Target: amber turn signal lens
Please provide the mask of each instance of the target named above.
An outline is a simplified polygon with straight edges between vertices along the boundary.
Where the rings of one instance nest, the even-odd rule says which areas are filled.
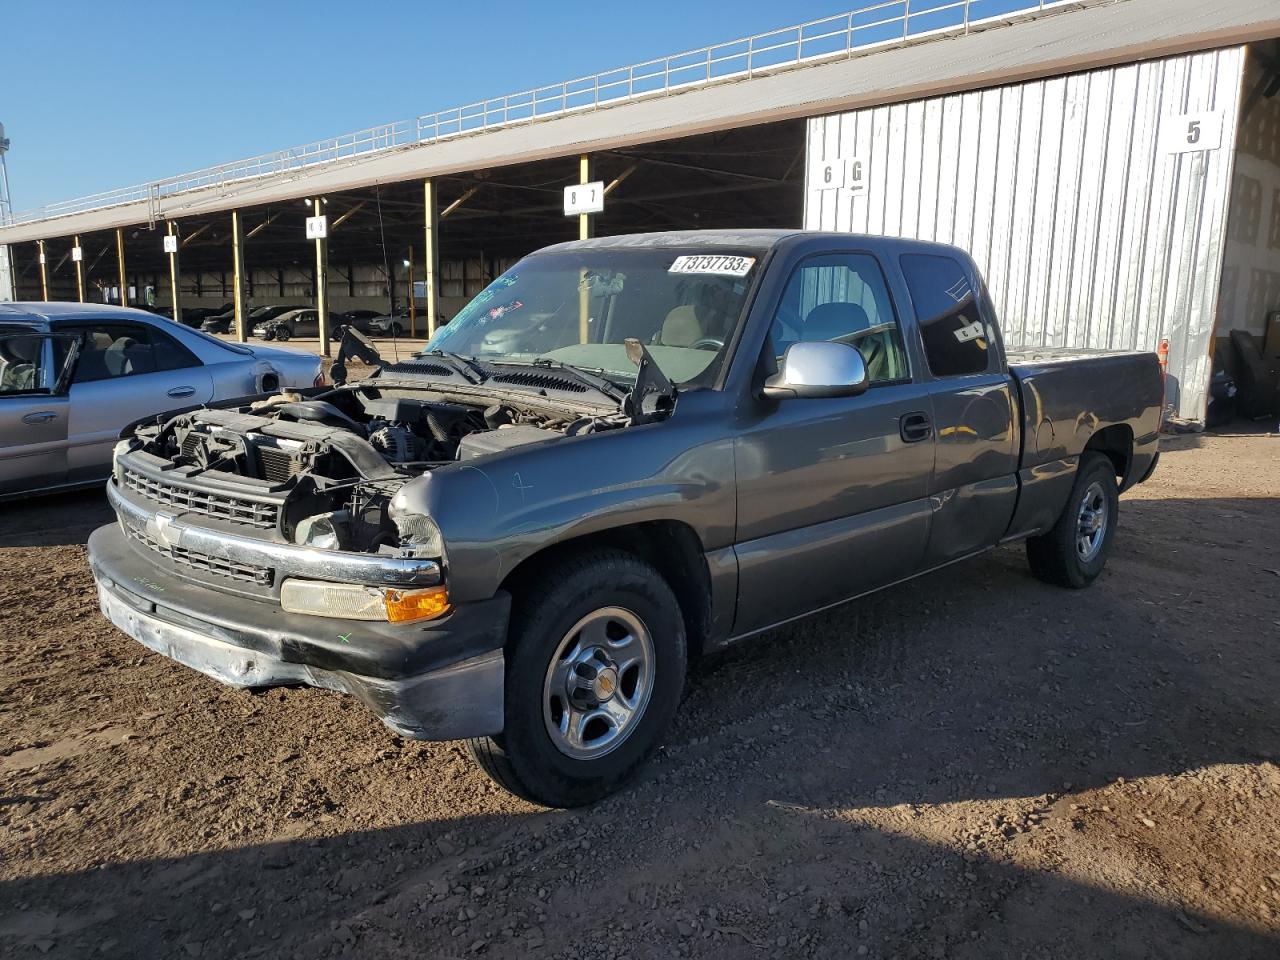
[[[439,617],[449,610],[450,606],[447,587],[443,585],[424,589],[401,590],[389,589],[384,591],[384,599],[387,621],[394,623],[400,623]]]

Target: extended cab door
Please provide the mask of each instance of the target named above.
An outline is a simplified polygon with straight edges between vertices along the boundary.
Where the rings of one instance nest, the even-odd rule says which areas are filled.
[[[936,463],[929,492],[934,512],[924,566],[932,567],[996,544],[1008,528],[1017,499],[1018,437],[1011,383],[992,306],[979,277],[969,260],[942,250],[903,253],[898,260],[913,307],[922,344],[936,436]]]
[[[909,576],[919,569],[927,541],[931,510],[927,493],[935,455],[928,386],[915,381],[901,326],[879,261],[871,254],[851,251],[806,256],[795,263],[773,310],[762,366],[769,367],[796,341],[841,340],[857,346],[865,359],[871,386],[862,395],[842,398],[794,398],[777,401],[753,396],[735,441],[738,499],[739,602],[734,634],[757,630]]]
[[[112,451],[122,428],[138,419],[211,401],[213,393],[212,378],[199,359],[173,337],[152,324],[119,320],[99,321],[79,321],[59,325],[60,331],[77,333],[81,339],[81,354],[71,381],[67,465],[68,482],[79,482],[109,475]]]
[[[66,482],[66,446],[68,426],[68,399],[65,391],[68,372],[75,361],[74,340],[44,334],[22,333],[0,335],[0,494],[55,487]]]

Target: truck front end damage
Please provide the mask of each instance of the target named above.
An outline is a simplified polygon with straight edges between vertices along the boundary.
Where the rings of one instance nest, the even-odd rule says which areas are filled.
[[[546,397],[557,387],[554,374],[528,374],[549,380],[527,404],[518,393],[479,389],[468,377],[445,371],[458,384],[422,383],[406,368],[402,379],[381,378],[308,396],[285,393],[236,406],[188,411],[161,425],[139,427],[118,445],[108,495],[119,522],[94,532],[88,548],[104,616],[144,645],[233,687],[308,685],[353,693],[397,733],[420,739],[454,739],[502,731],[504,655],[510,597],[504,593],[458,604],[449,594],[447,545],[418,492],[437,469],[452,469],[526,445],[626,425],[613,399],[568,405]]]

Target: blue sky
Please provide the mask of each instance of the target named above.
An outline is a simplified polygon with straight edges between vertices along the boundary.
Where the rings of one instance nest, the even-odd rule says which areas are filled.
[[[484,3],[221,0],[216,3],[139,0],[5,0],[0,16],[4,50],[0,76],[0,119],[13,143],[7,159],[15,211],[147,181],[514,91],[849,10],[858,0],[745,0],[711,3],[700,0],[557,0],[530,4],[490,0]]]

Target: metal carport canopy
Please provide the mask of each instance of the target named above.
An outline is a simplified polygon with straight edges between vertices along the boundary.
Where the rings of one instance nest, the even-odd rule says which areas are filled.
[[[695,88],[689,91],[391,150],[362,158],[197,190],[159,200],[159,207],[140,201],[0,229],[0,244],[85,233],[160,219],[172,219],[333,193],[374,185],[467,172],[627,146],[777,120],[799,118],[1198,50],[1256,41],[1280,34],[1280,1],[1263,0],[1120,0],[1111,4],[1085,6],[974,33],[937,38],[829,62],[802,65],[756,77]]]

